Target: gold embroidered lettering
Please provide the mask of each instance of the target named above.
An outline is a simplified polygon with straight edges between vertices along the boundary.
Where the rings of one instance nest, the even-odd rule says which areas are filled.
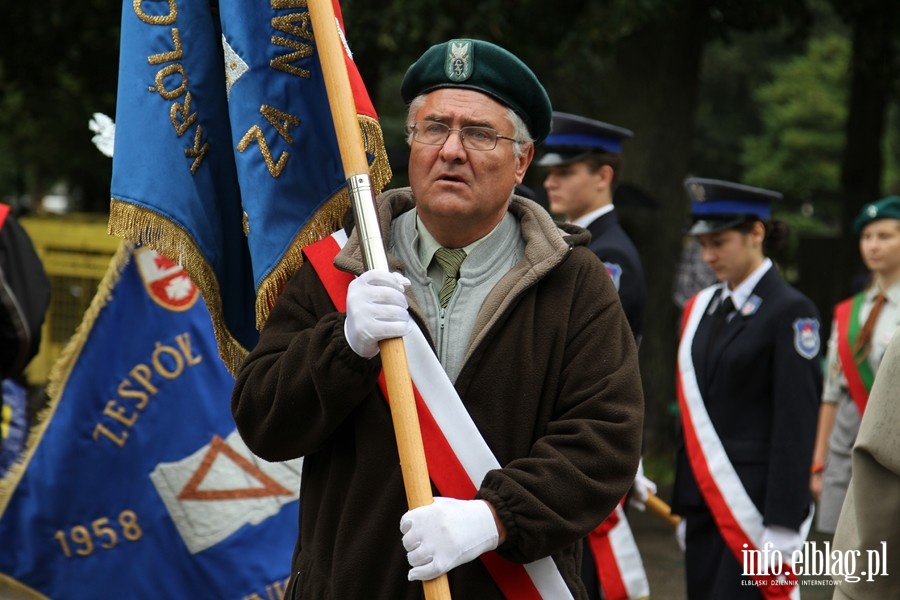
[[[271,8],[276,9],[308,8],[308,0],[271,0],[270,4]]]
[[[148,59],[149,64],[154,65],[181,60],[183,57],[183,52],[178,28],[172,28],[171,33],[174,50],[149,56]]]
[[[310,70],[291,64],[297,61],[312,56],[314,52],[313,46],[295,39],[276,35],[271,38],[272,44],[287,48],[292,51],[275,57],[269,62],[272,68],[297,76],[309,79],[311,75]],[[307,11],[274,16],[271,22],[273,29],[297,38],[303,38],[310,41],[314,40],[309,13]],[[278,9],[307,8],[307,1],[271,0],[271,8]]]
[[[125,509],[118,516],[115,522],[108,517],[102,517],[92,521],[90,530],[86,525],[79,524],[70,528],[68,533],[64,530],[58,530],[54,535],[64,556],[71,559],[75,553],[80,556],[89,556],[94,553],[96,548],[111,549],[115,547],[123,540],[133,542],[140,540],[143,534],[137,515],[133,510]],[[68,541],[73,541],[74,553]]]
[[[270,66],[278,70],[294,75],[308,79],[311,77],[310,70],[294,66],[293,62],[313,55],[313,46],[285,38],[272,36],[272,44],[293,48],[294,52],[289,53],[277,56],[270,61]]]
[[[158,342],[152,356],[152,361],[154,368],[159,375],[166,379],[174,379],[182,374],[184,367],[184,361],[182,357],[175,348],[168,346],[164,346]],[[169,370],[166,362],[172,362],[174,366],[174,370]],[[165,362],[163,359],[163,353],[169,357]]]
[[[186,157],[195,159],[191,166],[191,173],[194,174],[199,167],[209,148],[208,142],[203,142],[201,145],[202,137],[202,125],[198,124],[195,134],[192,148],[186,148],[184,151]]]
[[[128,427],[132,427],[137,420],[138,416],[136,412],[132,413],[130,417],[126,417],[126,411],[125,407],[119,406],[115,400],[109,400],[102,414],[111,418]]]
[[[134,398],[139,400],[135,406],[139,410],[143,410],[148,403],[149,397],[146,393],[129,389],[132,384],[131,380],[125,379],[120,384],[117,389],[118,394],[120,398]]]
[[[289,144],[294,141],[289,129],[292,126],[297,127],[300,123],[300,119],[293,115],[284,112],[268,105],[264,105],[260,108],[260,112],[266,119],[277,131],[282,138]]]
[[[155,375],[169,381],[175,380],[182,376],[187,369],[200,363],[203,357],[194,353],[189,333],[185,332],[175,336],[175,343],[167,345],[157,341],[147,363],[137,363],[128,373],[129,377],[121,381],[117,388],[118,398],[108,401],[101,413],[101,417],[106,423],[97,423],[92,432],[93,439],[99,442],[104,437],[119,447],[123,447],[130,434],[121,427],[129,429],[136,425],[151,396],[158,394],[159,390],[152,380]],[[133,408],[129,408],[124,400],[135,400]]]
[[[122,432],[121,435],[117,435],[103,425],[101,424],[97,424],[94,429],[92,436],[95,441],[99,441],[99,436],[102,436],[110,440],[118,446],[123,447],[128,437],[128,432]]]
[[[303,38],[314,42],[314,38],[311,26],[311,21],[309,13],[294,13],[283,15],[273,17],[271,23],[274,29],[290,35]]]
[[[149,378],[152,374],[151,368],[144,364],[138,364],[130,372],[131,377],[133,378],[143,385],[146,390],[152,394],[158,393],[158,389],[150,382]]]
[[[153,25],[171,25],[177,20],[177,9],[175,0],[167,0],[169,13],[166,15],[149,15],[143,11],[143,6],[146,0],[133,0],[133,8],[136,15],[142,22]],[[153,2],[154,5],[160,2]]]
[[[284,600],[288,584],[289,584],[289,578],[286,578],[282,581],[276,581],[266,585],[265,588],[265,598],[268,600]],[[242,600],[263,600],[263,598],[258,592],[254,592],[247,596],[244,596]]]
[[[282,153],[276,163],[270,149],[261,129],[258,125],[253,125],[245,134],[240,141],[236,149],[243,153],[249,146],[254,141],[258,144],[262,155],[269,171],[273,177],[278,178],[283,170],[288,158],[288,153]]]
[[[183,105],[177,102],[173,103],[170,109],[170,118],[179,138],[189,129],[191,125],[195,123],[198,117],[198,112],[190,113],[192,97],[189,90],[185,95],[185,101]]]
[[[190,335],[189,333],[184,333],[175,338],[189,366],[194,366],[200,363],[203,360],[202,355],[193,356],[193,351],[191,346]]]
[[[178,63],[167,66],[158,71],[155,77],[156,88],[161,97],[167,100],[173,100],[184,94],[188,84],[187,76],[182,65]],[[181,81],[178,87],[173,90],[166,89],[164,82],[165,78],[171,75],[177,75],[180,77]]]

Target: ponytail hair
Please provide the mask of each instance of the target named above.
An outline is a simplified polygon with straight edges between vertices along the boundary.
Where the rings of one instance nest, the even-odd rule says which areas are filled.
[[[755,222],[761,222],[765,229],[763,246],[765,255],[784,249],[788,238],[789,228],[785,222],[778,220],[764,220],[752,218],[734,228],[744,234],[748,233],[753,229]]]

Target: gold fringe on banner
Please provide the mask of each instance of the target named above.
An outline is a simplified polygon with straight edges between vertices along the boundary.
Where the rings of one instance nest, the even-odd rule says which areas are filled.
[[[50,371],[46,388],[49,399],[46,405],[38,412],[34,424],[30,426],[24,449],[17,460],[0,479],[0,516],[4,513],[13,492],[24,474],[26,469],[58,406],[61,394],[99,315],[112,298],[113,291],[132,256],[134,246],[124,241],[114,254],[93,298],[78,327],[61,352]]]
[[[302,250],[305,246],[323,239],[341,227],[343,216],[350,205],[349,191],[344,187],[324,204],[300,230],[281,259],[263,279],[257,291],[256,312],[256,327],[261,330],[267,319],[272,307],[289,279],[303,264]],[[377,120],[361,115],[358,117],[366,152],[374,156],[369,168],[374,194],[379,194],[390,181],[392,174],[383,140],[383,133]]]
[[[211,267],[190,234],[169,220],[150,210],[112,197],[108,230],[109,234],[146,246],[180,264],[201,293],[210,313],[220,357],[230,372],[234,375],[249,351],[228,331],[224,318],[219,283]]]

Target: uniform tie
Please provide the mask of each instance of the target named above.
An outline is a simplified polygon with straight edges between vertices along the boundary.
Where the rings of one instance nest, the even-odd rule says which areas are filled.
[[[446,307],[456,287],[461,264],[466,257],[466,252],[462,249],[449,249],[441,247],[435,251],[435,259],[444,272],[444,278],[443,283],[438,295],[439,301],[442,308]]]
[[[873,305],[855,343],[854,350],[857,358],[863,358],[868,355],[870,348],[871,337],[880,312],[887,299],[886,294],[880,293],[875,297]]]
[[[721,301],[714,314],[713,326],[707,350],[707,356],[710,356],[712,347],[715,343],[720,334],[729,314],[733,311],[735,307],[731,296],[728,296],[725,300]]]

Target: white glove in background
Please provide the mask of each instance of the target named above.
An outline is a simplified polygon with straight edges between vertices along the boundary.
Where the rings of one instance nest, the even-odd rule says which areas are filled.
[[[765,528],[761,542],[763,546],[760,549],[765,547],[766,542],[772,542],[772,551],[777,550],[781,552],[783,562],[791,563],[791,554],[802,547],[803,541],[799,532],[782,526],[770,526]]]
[[[344,326],[344,334],[352,350],[362,358],[371,358],[379,353],[379,340],[401,337],[410,332],[413,325],[407,310],[408,306],[404,290],[411,282],[400,274],[381,270],[371,270],[365,272],[349,284],[347,295],[347,315]]]
[[[638,510],[642,511],[646,511],[646,502],[650,494],[657,494],[657,485],[651,480],[644,475],[642,459],[640,459],[637,471],[632,487],[632,493],[629,500],[629,504]]]
[[[115,126],[114,122],[109,116],[98,112],[93,114],[89,124],[89,129],[96,134],[92,138],[93,143],[102,153],[108,157],[112,157],[114,150]]]
[[[686,548],[686,522],[683,517],[678,523],[675,530],[675,535],[678,545],[682,552],[684,552]]]
[[[435,496],[432,504],[408,511],[400,520],[400,529],[403,534],[402,540],[411,569],[408,575],[408,580],[431,580],[497,547],[499,536],[491,508],[484,500],[461,500]]]

